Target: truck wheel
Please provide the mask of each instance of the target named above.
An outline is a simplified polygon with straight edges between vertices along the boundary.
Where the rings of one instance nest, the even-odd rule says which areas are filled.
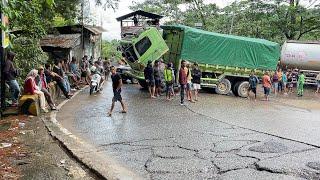
[[[232,91],[235,96],[239,96],[238,92],[238,88],[241,82],[236,82],[232,87]]]
[[[244,98],[248,97],[248,93],[249,83],[248,81],[241,81],[243,82],[239,82],[241,83],[239,84],[237,89],[238,93],[239,96]]]
[[[222,79],[218,84],[216,88],[215,89],[215,90],[217,94],[226,95],[230,92],[231,88],[231,82],[227,79]]]
[[[138,82],[142,88],[147,89],[148,87],[148,86],[145,80],[138,80]]]

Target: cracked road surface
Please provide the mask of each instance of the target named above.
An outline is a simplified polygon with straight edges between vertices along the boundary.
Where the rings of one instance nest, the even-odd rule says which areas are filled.
[[[118,104],[112,117],[106,117],[107,110],[110,106],[112,97],[111,82],[107,82],[103,93],[91,97],[86,89],[63,107],[57,115],[57,119],[70,131],[87,142],[97,147],[99,151],[110,155],[120,163],[136,172],[146,179],[282,179],[320,179],[320,130],[320,115],[318,110],[308,110],[278,102],[251,102],[246,99],[202,93],[199,102],[195,104],[189,104],[185,107],[179,105],[178,95],[173,101],[167,102],[164,97],[154,100],[148,98],[147,92],[140,90],[138,85],[125,85],[123,89],[123,96],[130,109],[127,114],[120,114],[120,104]]]

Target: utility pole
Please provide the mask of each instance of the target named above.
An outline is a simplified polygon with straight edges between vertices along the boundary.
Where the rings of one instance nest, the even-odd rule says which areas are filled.
[[[5,87],[6,89],[5,83],[4,70],[5,60],[5,56],[6,52],[5,49],[9,43],[5,41],[9,38],[7,37],[6,36],[5,32],[2,28],[1,30],[0,41],[1,42],[0,51],[0,59],[1,65],[0,63],[1,81],[1,93],[0,91],[1,97],[1,107],[0,114],[2,120],[3,116],[3,112],[4,112],[6,108],[5,99]],[[7,27],[8,23],[8,20],[5,16],[1,10],[0,9],[0,13],[1,23],[2,27]],[[7,2],[6,0],[2,0],[1,2],[1,6],[4,7],[6,7]]]
[[[82,56],[83,58],[85,54],[85,50],[84,37],[84,1],[86,0],[82,0],[81,3],[81,36],[82,52]]]
[[[235,12],[233,11],[232,17],[230,31],[229,29],[229,34],[232,34],[234,24]],[[237,0],[235,0],[235,2],[233,3],[237,4]]]

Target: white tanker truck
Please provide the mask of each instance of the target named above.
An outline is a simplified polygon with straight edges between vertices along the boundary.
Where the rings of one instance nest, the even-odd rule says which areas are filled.
[[[291,41],[288,41],[283,44],[281,52],[281,66],[286,68],[287,69],[292,69],[296,71],[298,69],[303,72],[304,72],[306,78],[305,79],[305,84],[313,85],[317,84],[315,79],[318,73],[319,75],[320,71],[320,41],[314,42]],[[293,78],[294,82],[297,80]]]

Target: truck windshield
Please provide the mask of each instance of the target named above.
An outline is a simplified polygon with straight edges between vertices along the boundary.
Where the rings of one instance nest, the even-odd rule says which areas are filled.
[[[151,42],[149,38],[147,37],[145,37],[139,41],[135,44],[135,47],[140,56],[141,56],[150,48],[151,44]]]

